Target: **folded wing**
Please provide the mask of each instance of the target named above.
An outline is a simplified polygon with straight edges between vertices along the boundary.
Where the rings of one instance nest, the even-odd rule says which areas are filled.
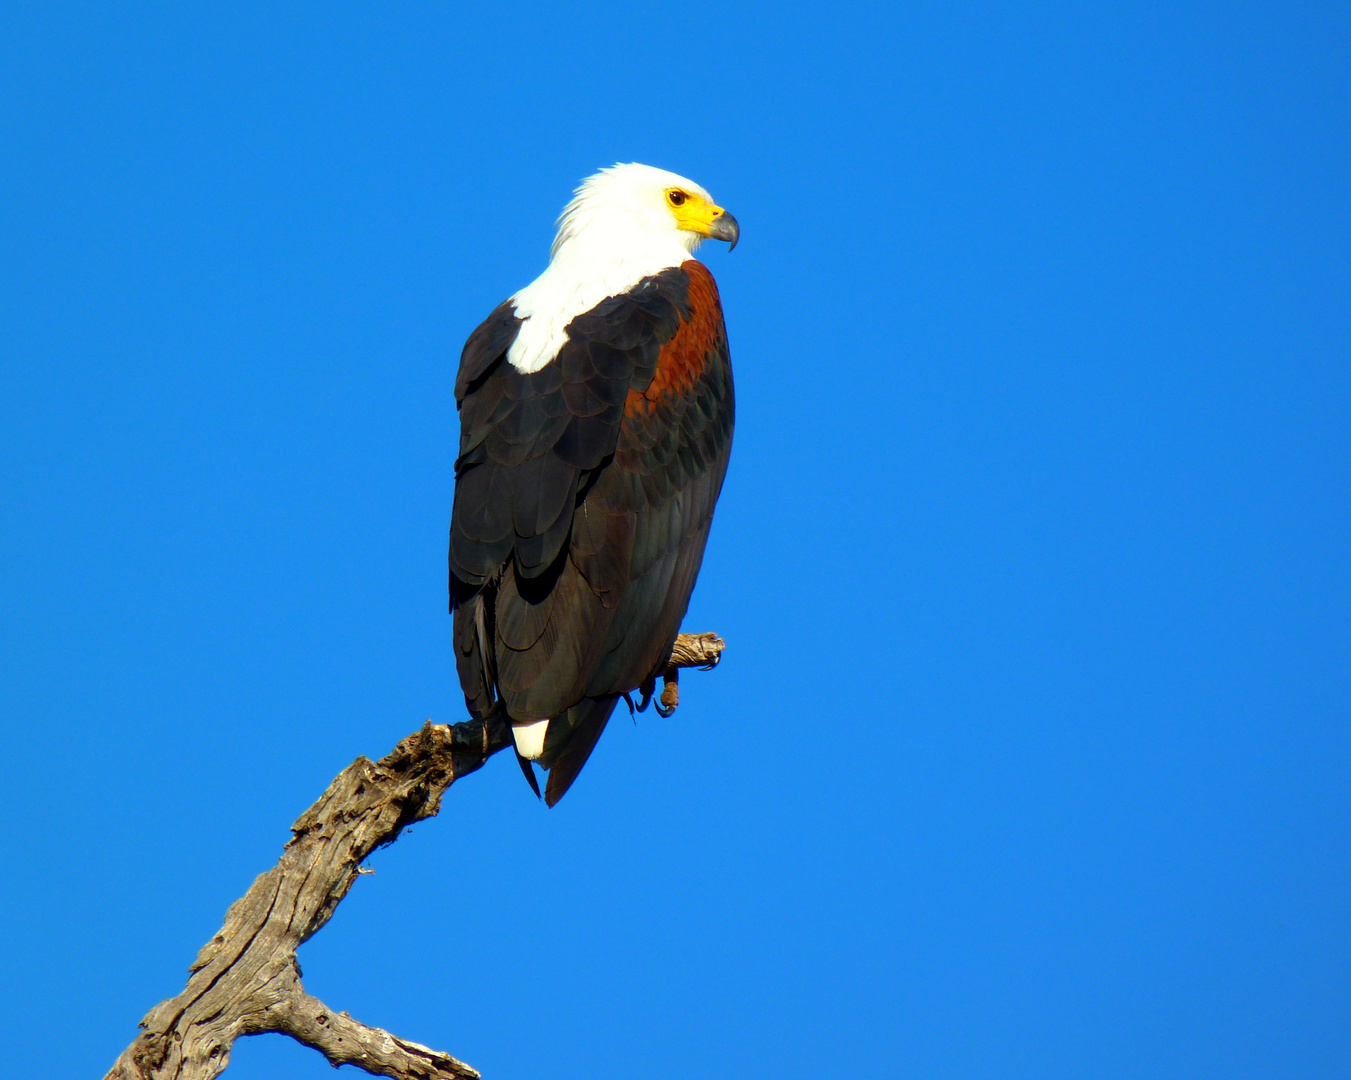
[[[557,356],[537,372],[523,374],[504,359],[520,323],[508,303],[498,308],[467,342],[456,387],[462,425],[448,563],[458,671],[471,715],[483,716],[500,701],[514,722],[549,721],[538,760],[551,770],[545,799],[556,803],[585,762],[618,697],[659,673],[667,661],[693,589],[730,451],[734,406],[726,336],[715,284],[703,265],[694,260],[651,277],[575,319]]]

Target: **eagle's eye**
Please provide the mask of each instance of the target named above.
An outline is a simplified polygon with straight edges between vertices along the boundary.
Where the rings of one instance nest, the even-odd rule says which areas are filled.
[[[668,202],[673,206],[678,207],[684,204],[687,200],[687,196],[684,192],[677,189],[673,189],[667,193]]]

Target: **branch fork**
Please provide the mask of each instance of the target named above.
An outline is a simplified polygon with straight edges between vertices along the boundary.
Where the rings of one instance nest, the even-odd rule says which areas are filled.
[[[410,1080],[478,1080],[480,1073],[454,1057],[357,1021],[344,1012],[334,1011],[303,989],[295,951],[327,923],[358,877],[370,871],[362,865],[375,849],[394,842],[408,825],[438,814],[444,792],[456,780],[480,768],[494,754],[513,744],[508,725],[496,715],[453,725],[424,724],[377,763],[361,756],[337,776],[319,799],[297,819],[278,864],[256,879],[246,894],[231,905],[220,930],[199,952],[184,992],[155,1006],[141,1022],[141,1033],[122,1053],[104,1080],[211,1080],[227,1067],[234,1039],[247,1035],[281,1032],[321,1052],[332,1065],[352,1064],[374,1075]],[[686,667],[709,669],[719,662],[725,643],[714,634],[679,635],[664,677],[661,703],[673,711],[678,699],[677,672]]]

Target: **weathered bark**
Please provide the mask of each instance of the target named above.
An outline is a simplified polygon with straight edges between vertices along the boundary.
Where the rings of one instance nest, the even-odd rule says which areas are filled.
[[[257,878],[246,894],[229,907],[221,930],[200,950],[183,993],[156,1006],[141,1022],[142,1032],[123,1052],[104,1080],[209,1080],[225,1069],[236,1037],[273,1032],[286,1034],[319,1051],[334,1065],[351,1064],[377,1075],[414,1080],[472,1080],[480,1074],[455,1058],[353,1020],[307,994],[301,985],[295,950],[328,922],[374,850],[395,840],[406,826],[438,813],[443,793],[455,780],[481,767],[489,757],[512,744],[507,724],[496,717],[449,726],[428,723],[377,763],[360,756],[292,826],[293,835],[276,866]],[[714,634],[680,635],[666,677],[671,690],[679,667],[715,667],[725,645]]]

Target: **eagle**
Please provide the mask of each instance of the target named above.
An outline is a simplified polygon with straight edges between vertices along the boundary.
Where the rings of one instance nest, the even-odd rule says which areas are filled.
[[[605,168],[582,182],[559,218],[547,270],[493,311],[465,343],[455,385],[460,431],[449,547],[449,587],[457,670],[469,713],[478,720],[497,712],[509,721],[520,766],[538,797],[533,762],[549,771],[543,799],[551,808],[567,791],[588,759],[618,700],[647,685],[665,670],[699,571],[729,458],[734,422],[733,381],[721,302],[713,276],[692,254],[706,237],[737,244],[739,225],[702,187],[674,173],[634,163]]]

